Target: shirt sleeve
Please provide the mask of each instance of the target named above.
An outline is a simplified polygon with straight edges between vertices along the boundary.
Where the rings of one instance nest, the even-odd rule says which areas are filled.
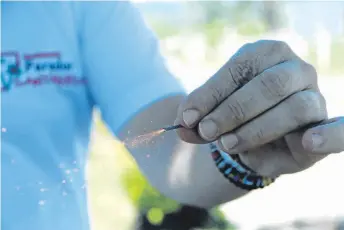
[[[80,38],[81,50],[84,67],[84,72],[87,78],[90,91],[95,104],[100,108],[103,119],[116,135],[124,124],[131,118],[141,110],[158,100],[176,94],[184,94],[185,90],[177,79],[172,76],[166,67],[163,59],[160,53],[158,41],[151,31],[146,25],[137,8],[129,2],[125,1],[118,1],[114,2],[83,2],[80,23]]]

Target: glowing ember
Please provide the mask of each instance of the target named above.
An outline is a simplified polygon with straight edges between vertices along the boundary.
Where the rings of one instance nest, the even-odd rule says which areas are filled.
[[[152,139],[165,132],[167,130],[161,129],[146,134],[140,135],[132,139],[128,140],[125,141],[124,144],[125,145],[129,147],[138,147],[136,146],[144,144],[148,144],[150,143]]]
[[[41,206],[45,205],[46,201],[45,200],[41,200],[37,203]]]

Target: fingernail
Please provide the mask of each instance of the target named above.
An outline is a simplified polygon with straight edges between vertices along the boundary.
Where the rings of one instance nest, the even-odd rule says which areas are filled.
[[[238,139],[236,135],[232,134],[228,134],[228,135],[222,137],[221,139],[221,143],[224,148],[228,151],[236,147],[238,143]]]
[[[203,120],[199,125],[199,132],[202,137],[203,138],[207,140],[211,140],[215,138],[218,132],[218,128],[216,124],[211,120]]]
[[[200,114],[197,110],[191,109],[187,110],[186,109],[183,113],[183,120],[186,125],[190,128],[200,119]]]
[[[312,142],[312,149],[316,149],[320,148],[320,147],[323,143],[324,141],[322,136],[318,134],[312,134],[311,138]]]

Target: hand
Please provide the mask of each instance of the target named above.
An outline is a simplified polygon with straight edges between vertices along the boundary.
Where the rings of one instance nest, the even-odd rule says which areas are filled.
[[[266,176],[277,176],[282,174],[298,172],[309,167],[330,153],[344,151],[344,123],[343,118],[328,119],[325,100],[319,90],[317,83],[317,75],[315,69],[297,56],[285,42],[263,40],[253,43],[244,45],[218,72],[203,85],[191,93],[179,107],[176,123],[181,124],[185,127],[178,131],[180,138],[186,142],[199,144],[216,141],[222,149],[230,154],[239,153],[242,160],[253,169]]]

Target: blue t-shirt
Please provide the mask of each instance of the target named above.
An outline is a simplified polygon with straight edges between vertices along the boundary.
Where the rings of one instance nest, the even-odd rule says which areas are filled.
[[[184,92],[183,88],[176,79],[169,74],[160,55],[156,39],[144,23],[136,8],[127,2],[1,2],[2,9],[1,16],[2,35],[1,54],[1,108],[2,112],[1,154],[2,230],[89,230],[89,223],[85,169],[93,109],[98,106],[101,111],[103,119],[116,135],[123,125],[141,109],[153,102],[167,96]]]

